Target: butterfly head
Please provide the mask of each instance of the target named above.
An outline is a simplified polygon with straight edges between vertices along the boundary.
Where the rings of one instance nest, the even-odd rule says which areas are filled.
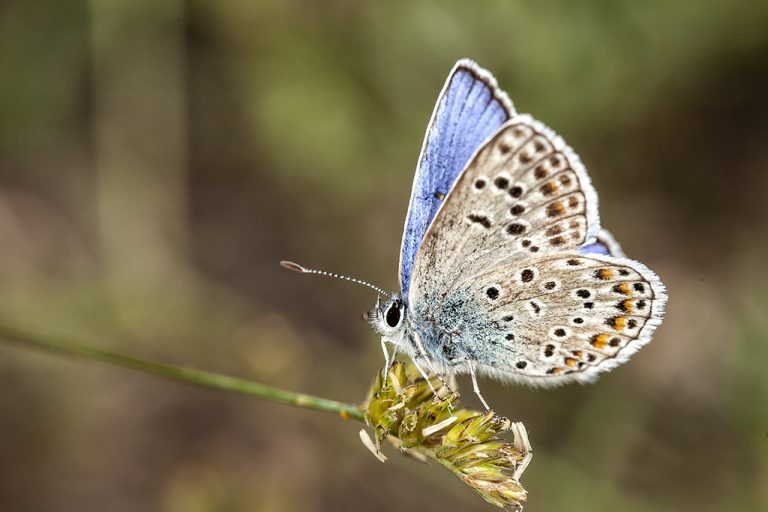
[[[399,294],[393,294],[385,301],[378,300],[368,315],[369,321],[374,330],[383,336],[386,340],[398,345],[400,340],[404,340],[407,312],[407,307]]]

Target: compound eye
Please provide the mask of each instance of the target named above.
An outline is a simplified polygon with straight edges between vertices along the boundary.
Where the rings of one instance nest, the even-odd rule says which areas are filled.
[[[399,323],[401,319],[401,313],[402,303],[399,301],[394,301],[387,310],[385,319],[388,326],[395,328]]]

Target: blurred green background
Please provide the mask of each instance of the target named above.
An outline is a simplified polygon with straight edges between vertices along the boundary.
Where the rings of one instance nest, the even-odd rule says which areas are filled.
[[[289,274],[276,265],[285,258],[397,288],[398,247],[417,156],[436,96],[456,59],[469,56],[494,72],[521,112],[530,112],[562,134],[580,153],[600,194],[602,217],[630,254],[656,270],[671,290],[667,316],[654,341],[627,364],[591,386],[539,391],[482,382],[485,395],[499,411],[527,425],[536,456],[522,480],[530,493],[527,511],[768,511],[768,273],[768,5],[767,1],[491,1],[487,2],[236,0],[214,2],[173,0],[7,0],[0,5],[0,323],[243,377],[350,402],[361,401],[382,360],[378,341],[359,316],[375,300],[371,291],[343,283]],[[360,444],[355,422],[152,378],[128,371],[3,345],[0,349],[0,511],[133,511],[494,510],[446,471],[395,455],[383,466]]]

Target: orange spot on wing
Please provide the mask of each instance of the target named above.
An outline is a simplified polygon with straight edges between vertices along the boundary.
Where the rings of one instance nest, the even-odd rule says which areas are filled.
[[[595,348],[600,349],[604,348],[607,344],[610,337],[610,334],[599,334],[594,336],[593,336],[590,342]]]
[[[565,361],[566,366],[571,367],[575,367],[577,364],[577,360],[573,358],[566,358]]]
[[[622,302],[622,306],[621,307],[623,311],[627,312],[631,312],[633,308],[633,300],[631,299],[627,299]]]
[[[556,217],[561,215],[565,212],[565,208],[562,202],[559,201],[552,203],[547,207],[546,211],[548,217]]]
[[[614,273],[612,269],[607,268],[603,268],[596,271],[595,274],[596,277],[601,280],[607,280],[611,279],[614,275]]]
[[[631,295],[631,289],[628,283],[620,283],[614,287],[614,291],[615,291],[624,295]]]
[[[555,193],[558,189],[558,186],[552,181],[551,181],[541,186],[540,190],[543,195],[551,195]]]

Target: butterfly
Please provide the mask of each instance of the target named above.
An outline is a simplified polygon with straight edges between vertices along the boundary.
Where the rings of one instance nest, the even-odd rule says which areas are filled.
[[[573,382],[589,382],[626,361],[646,343],[661,322],[667,297],[666,289],[655,273],[639,262],[627,258],[611,234],[600,227],[597,194],[579,157],[556,133],[530,116],[517,113],[506,93],[500,90],[494,77],[471,60],[462,59],[453,67],[439,96],[429,124],[417,166],[400,251],[400,293],[389,294],[369,312],[369,322],[380,336],[387,368],[390,360],[387,344],[394,345],[393,357],[399,352],[407,354],[425,377],[430,373],[440,376],[470,374],[476,394],[488,409],[477,382],[478,373],[506,381],[544,387]],[[317,273],[294,264],[283,263],[291,269]]]

